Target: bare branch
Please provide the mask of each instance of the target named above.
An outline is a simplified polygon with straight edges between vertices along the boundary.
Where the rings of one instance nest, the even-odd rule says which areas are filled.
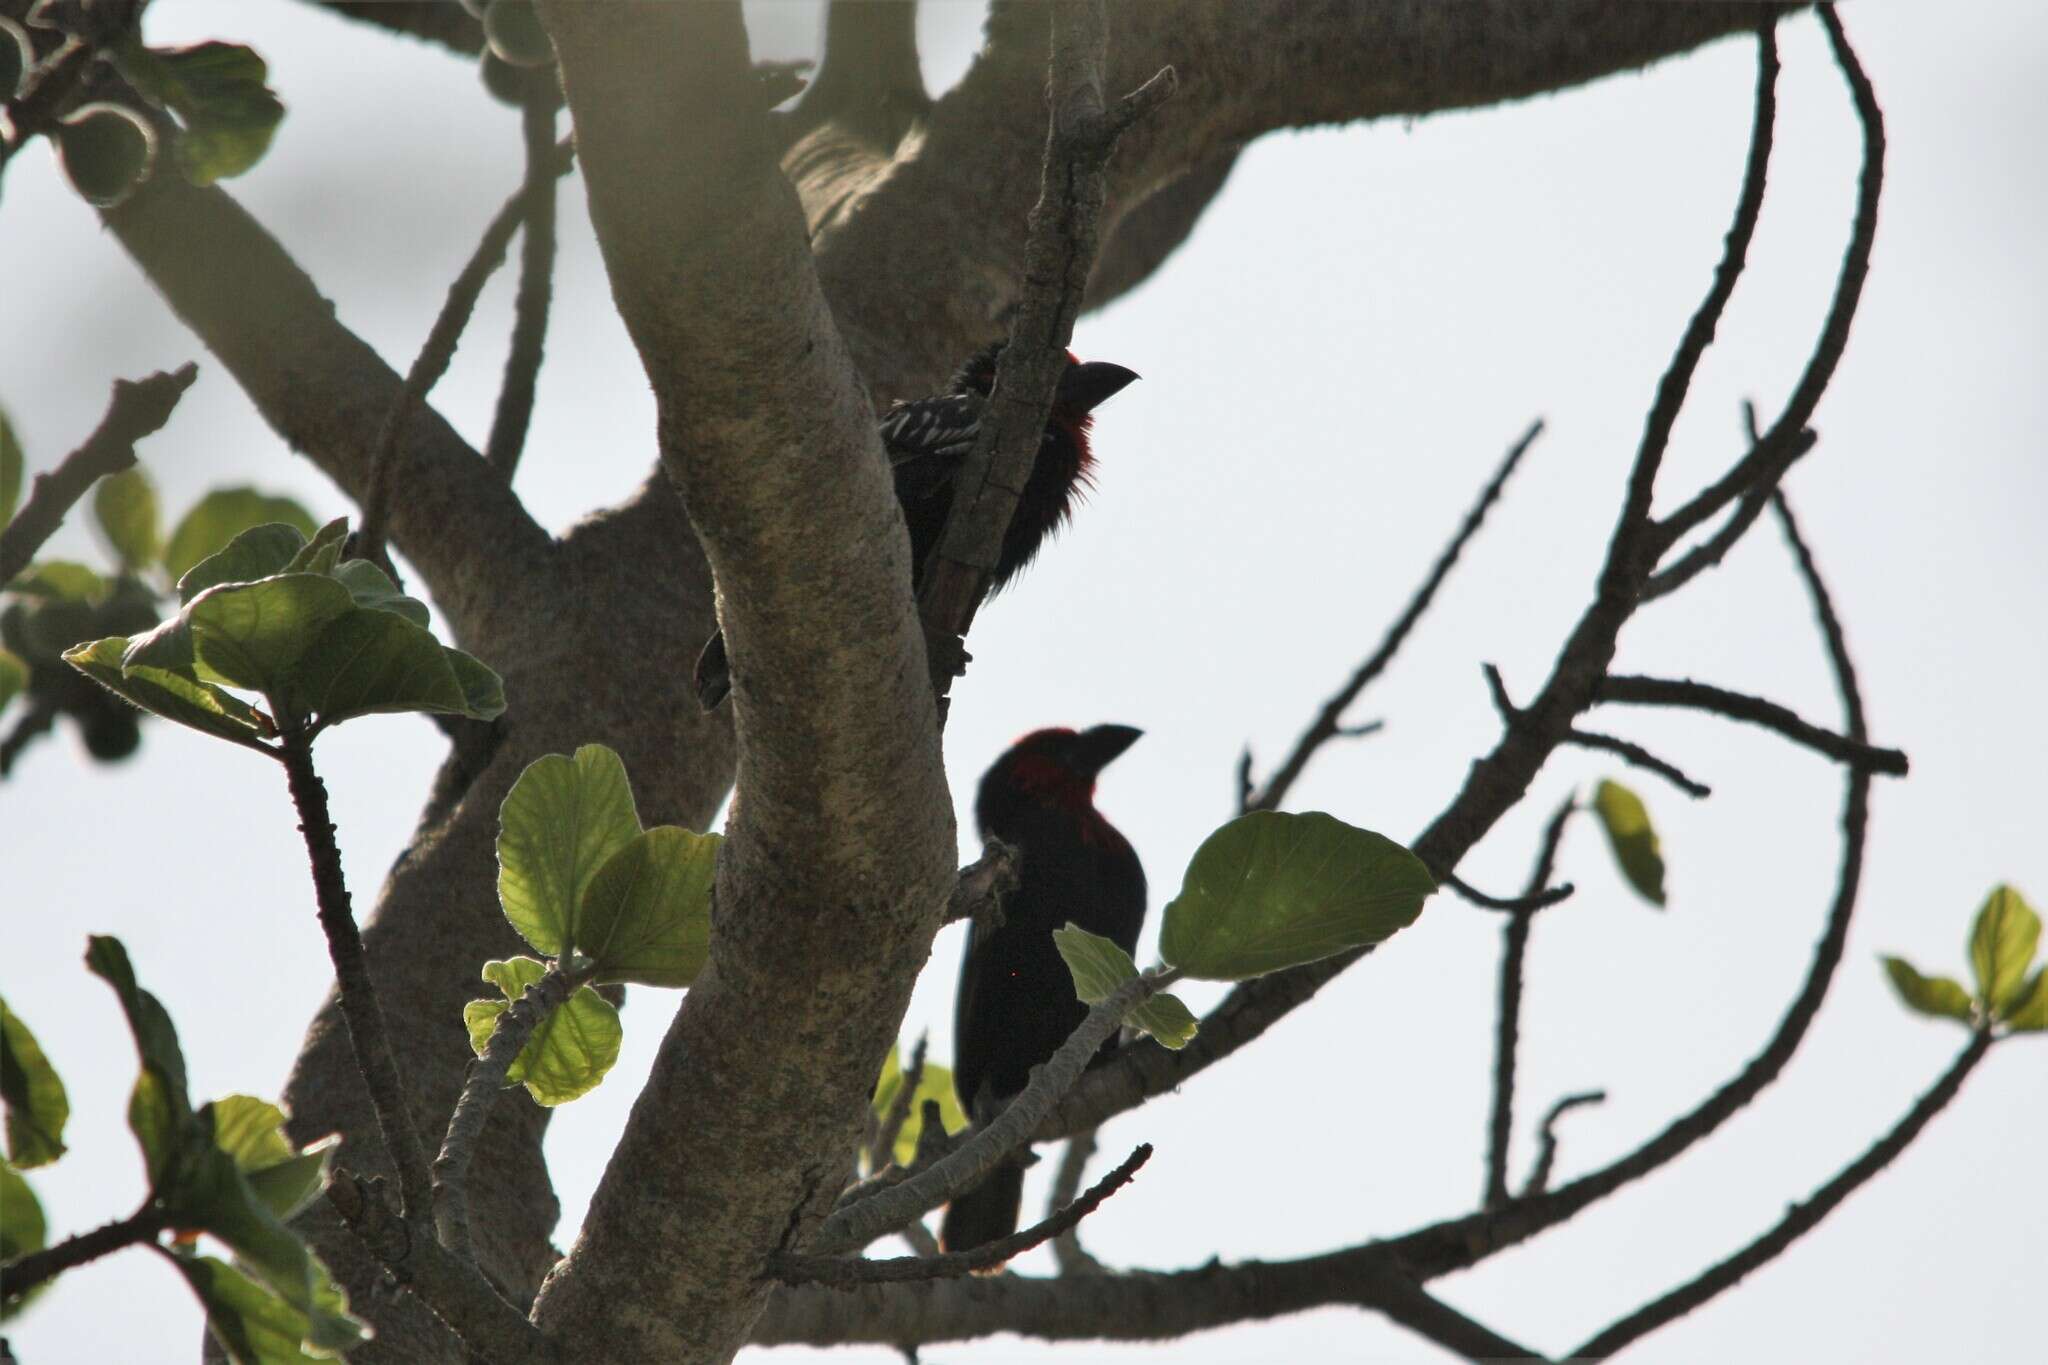
[[[1590,1091],[1571,1094],[1558,1099],[1545,1115],[1539,1127],[1537,1157],[1524,1184],[1520,1197],[1526,1199],[1545,1192],[1555,1163],[1558,1145],[1555,1127],[1563,1115],[1576,1108],[1603,1103],[1606,1098],[1606,1091]]]
[[[393,490],[393,472],[400,435],[416,408],[447,370],[485,283],[503,261],[513,233],[532,215],[534,205],[545,198],[551,205],[555,179],[572,165],[573,145],[566,142],[554,150],[554,164],[530,175],[487,225],[474,251],[454,282],[379,431],[371,462],[355,543],[358,556],[388,563],[382,546]]]
[[[1988,1031],[1979,1030],[1935,1085],[1922,1095],[1898,1124],[1803,1203],[1795,1204],[1770,1230],[1734,1254],[1595,1335],[1573,1353],[1574,1358],[1603,1359],[1662,1326],[1703,1305],[1779,1255],[1819,1223],[1851,1193],[1884,1170],[1958,1093],[1963,1082],[1987,1053],[1994,1039]]]
[[[440,1245],[466,1260],[475,1261],[470,1235],[468,1176],[475,1149],[490,1112],[506,1082],[506,1075],[535,1030],[583,984],[583,978],[554,963],[500,1015],[483,1052],[469,1062],[464,1088],[456,1104],[439,1151],[432,1164],[432,1216]]]
[[[1102,0],[1057,0],[1052,9],[1051,109],[1038,202],[1032,213],[1020,302],[973,448],[962,461],[944,532],[924,570],[919,599],[928,637],[964,637],[987,590],[1001,546],[1034,463],[1099,244],[1105,189],[1105,167],[1123,131],[1173,95],[1178,80],[1168,67],[1106,110],[1102,99],[1108,28]],[[955,670],[946,656],[956,650],[933,650],[933,683],[943,709]]]
[[[1051,1210],[1056,1210],[1072,1202],[1081,1188],[1087,1165],[1097,1148],[1097,1133],[1092,1130],[1075,1136],[1069,1140],[1056,1173],[1049,1201]],[[1076,1229],[1070,1228],[1054,1237],[1052,1245],[1056,1263],[1062,1275],[1108,1273],[1103,1265],[1081,1246]]]
[[[1262,790],[1241,804],[1241,810],[1276,810],[1317,751],[1331,739],[1348,734],[1341,722],[1342,715],[1372,681],[1385,671],[1455,565],[1465,547],[1476,534],[1522,458],[1544,428],[1538,418],[1512,446],[1419,589],[1389,629],[1378,646],[1325,705]],[[1370,729],[1348,733],[1369,733]]]
[[[366,1250],[463,1342],[495,1365],[557,1365],[559,1358],[548,1339],[471,1264],[437,1244],[425,1222],[411,1223],[390,1207],[383,1180],[336,1167],[324,1191],[326,1201]]]
[[[136,463],[134,444],[161,429],[197,375],[197,365],[188,363],[174,372],[157,372],[140,381],[115,380],[108,408],[97,427],[82,445],[67,455],[55,469],[35,476],[29,495],[0,533],[0,586],[9,582],[25,568],[75,505],[99,478],[128,469]]]
[[[1654,773],[1693,798],[1702,799],[1711,795],[1711,787],[1692,779],[1673,764],[1655,755],[1639,744],[1613,736],[1574,728],[1566,732],[1565,741],[1574,746],[1616,755],[1632,766]]]
[[[1441,879],[1441,883],[1463,899],[1481,908],[1513,913],[1524,913],[1544,909],[1562,902],[1575,894],[1575,883],[1564,883],[1532,895],[1504,898],[1496,897],[1480,891],[1453,874]]]
[[[1127,1011],[1172,981],[1172,972],[1136,976],[1092,1007],[1074,1031],[1046,1063],[1033,1068],[1028,1086],[991,1122],[975,1130],[971,1137],[921,1174],[842,1207],[824,1223],[809,1244],[812,1254],[828,1255],[860,1247],[978,1185],[1017,1148],[1027,1143],[1043,1118],[1074,1083],[1101,1045],[1118,1030]]]
[[[1151,1144],[1140,1144],[1121,1165],[1081,1196],[1036,1225],[969,1250],[932,1257],[920,1256],[875,1260],[818,1255],[777,1254],[769,1260],[770,1273],[787,1284],[815,1283],[840,1289],[861,1285],[952,1278],[995,1267],[1069,1231],[1127,1183],[1152,1154]]]
[[[1643,589],[1643,601],[1650,602],[1676,591],[1700,573],[1716,565],[1749,530],[1768,499],[1793,464],[1813,448],[1818,436],[1809,428],[1784,445],[1782,454],[1757,471],[1756,475],[1723,525],[1709,538],[1685,553],[1675,564],[1652,575]],[[1750,438],[1752,449],[1759,443],[1751,408]]]
[[[1739,495],[1768,486],[1771,469],[1788,466],[1795,455],[1787,455],[1809,423],[1843,353],[1868,271],[1882,189],[1886,143],[1881,112],[1869,81],[1848,43],[1832,4],[1816,7],[1851,93],[1863,134],[1863,160],[1853,225],[1828,314],[1809,362],[1783,412],[1747,455],[1717,481],[1657,524],[1654,545],[1658,554]]]
[[[1578,805],[1568,796],[1557,808],[1546,824],[1521,902],[1525,908],[1517,909],[1504,928],[1502,961],[1499,978],[1493,1099],[1489,1129],[1487,1176],[1482,1207],[1492,1209],[1507,1201],[1506,1170],[1513,1123],[1512,1117],[1524,962],[1535,910],[1562,897],[1545,900],[1546,893],[1566,825]],[[1569,894],[1570,886],[1557,889]]]
[[[559,157],[554,130],[561,94],[552,68],[527,72],[521,113],[526,172],[520,277],[514,305],[515,321],[501,389],[485,451],[485,459],[510,482],[514,476],[528,433],[551,304],[556,245],[555,163]]]
[[[899,1083],[888,1110],[880,1119],[870,1151],[871,1159],[878,1168],[891,1159],[903,1126],[908,1118],[913,1097],[921,1086],[927,1057],[928,1036],[921,1034],[913,1049],[909,1065],[902,1070]]]
[[[131,1246],[152,1244],[169,1225],[169,1217],[151,1199],[133,1215],[6,1261],[0,1268],[0,1282],[11,1311],[32,1290],[60,1274]]]
[[[1598,688],[1598,702],[1679,707],[1707,712],[1767,728],[1802,746],[1845,764],[1869,768],[1872,772],[1894,776],[1906,776],[1909,759],[1902,751],[1855,742],[1803,720],[1788,708],[1762,698],[1690,680],[1670,680],[1646,677],[1611,675]]]

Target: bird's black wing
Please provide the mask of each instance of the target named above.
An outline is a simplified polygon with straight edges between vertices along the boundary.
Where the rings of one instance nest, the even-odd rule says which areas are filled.
[[[877,427],[893,469],[899,498],[907,502],[928,495],[949,480],[957,463],[967,454],[976,437],[984,402],[977,394],[946,394],[894,404],[881,418]]]

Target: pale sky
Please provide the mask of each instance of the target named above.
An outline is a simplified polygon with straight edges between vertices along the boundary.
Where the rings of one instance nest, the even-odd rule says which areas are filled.
[[[1252,148],[1188,245],[1143,289],[1081,325],[1075,349],[1144,374],[1099,414],[1099,488],[1060,543],[979,620],[947,741],[968,858],[973,781],[1012,737],[1045,724],[1135,723],[1148,735],[1104,777],[1099,802],[1146,860],[1156,920],[1194,846],[1231,813],[1235,757],[1248,739],[1266,771],[1397,612],[1509,442],[1539,414],[1549,429],[1393,671],[1354,710],[1386,731],[1323,755],[1291,799],[1405,841],[1426,825],[1498,732],[1479,667],[1491,660],[1528,696],[1587,598],[1655,379],[1719,256],[1749,128],[1755,48],[1741,39],[1575,92],[1484,112],[1268,138]],[[1844,962],[1813,1031],[1782,1079],[1711,1140],[1567,1225],[1432,1289],[1505,1335],[1559,1353],[1752,1239],[1893,1124],[1967,1039],[1903,1012],[1880,975],[1880,952],[1964,976],[1969,917],[1997,881],[2048,904],[2040,772],[2048,765],[2043,357],[2048,20],[2022,0],[1944,6],[1861,0],[1843,11],[1886,112],[1892,155],[1869,290],[1809,456],[1787,483],[1847,625],[1876,738],[1911,754],[1912,777],[1878,783],[1863,893]],[[196,1100],[238,1091],[274,1098],[330,974],[280,776],[235,748],[156,723],[132,763],[92,766],[70,732],[32,752],[0,794],[8,950],[0,986],[71,1088],[70,1155],[31,1176],[58,1235],[132,1213],[144,1186],[124,1115],[134,1056],[113,997],[80,964],[87,932],[117,933],[180,1027]],[[1595,755],[1564,752],[1460,872],[1484,888],[1519,886],[1542,818],[1568,790],[1617,774],[1644,796],[1664,838],[1671,904],[1660,914],[1629,895],[1590,822],[1568,834],[1560,868],[1580,894],[1538,920],[1530,954],[1513,1171],[1527,1170],[1537,1115],[1559,1094],[1604,1086],[1610,1101],[1565,1123],[1559,1181],[1627,1152],[1756,1053],[1801,979],[1833,885],[1841,776],[1817,757],[1724,722],[1625,709],[1591,723],[1644,741],[1716,789],[1703,803]],[[1482,1189],[1499,921],[1443,896],[1412,927],[1232,1060],[1106,1128],[1098,1173],[1141,1140],[1158,1148],[1142,1175],[1083,1228],[1089,1249],[1115,1267],[1309,1255],[1471,1210]],[[2005,1361],[2041,1337],[2048,1042],[2001,1045],[1905,1156],[1781,1259],[1632,1350],[1639,1361]],[[516,114],[481,97],[467,63],[296,4],[196,0],[151,9],[150,41],[245,40],[264,53],[289,111],[269,159],[232,187],[336,300],[341,318],[402,368],[482,225],[519,178]],[[221,482],[296,493],[323,519],[349,509],[261,423],[36,148],[8,166],[0,231],[11,265],[0,310],[0,393],[36,469],[48,466],[98,419],[109,380],[198,359],[202,379],[143,457],[173,513]],[[1816,21],[1785,24],[1777,154],[1753,259],[1678,429],[1659,506],[1669,507],[1738,454],[1738,402],[1753,395],[1768,418],[1792,387],[1826,303],[1851,211],[1858,133]],[[616,318],[572,176],[539,409],[519,492],[556,529],[633,488],[653,460],[652,399]],[[1768,521],[1715,573],[1636,618],[1616,666],[1761,691],[1832,727],[1840,721],[1801,587]],[[6,1333],[23,1365],[189,1360],[202,1315],[170,1269],[137,1250],[71,1273]],[[319,747],[359,906],[404,844],[442,747],[425,721],[368,718]],[[1069,1346],[1067,1359],[1436,1361],[1442,1353],[1367,1313],[1332,1309],[1152,1347]],[[597,1093],[557,1113],[548,1143],[567,1245],[678,997],[636,989],[621,1063]],[[479,444],[488,427],[513,291],[495,280],[435,405]],[[947,1057],[958,935],[941,934],[902,1028]],[[978,6],[937,4],[920,21],[933,88],[957,78],[978,40]],[[814,46],[812,6],[750,7],[762,56]],[[930,1361],[1042,1361],[1059,1349],[1010,1339],[930,1348]],[[91,535],[72,527],[57,549],[93,558]]]

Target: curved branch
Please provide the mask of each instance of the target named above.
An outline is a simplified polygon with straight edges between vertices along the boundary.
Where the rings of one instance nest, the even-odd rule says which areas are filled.
[[[1805,721],[1788,708],[1763,698],[1690,680],[1672,680],[1635,676],[1609,675],[1598,688],[1597,702],[1678,707],[1698,710],[1761,726],[1824,756],[1885,775],[1904,776],[1908,771],[1908,757],[1899,750],[1859,743]]]

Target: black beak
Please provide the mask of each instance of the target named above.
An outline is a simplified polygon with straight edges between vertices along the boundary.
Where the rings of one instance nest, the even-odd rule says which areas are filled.
[[[1056,394],[1056,403],[1061,407],[1080,413],[1087,413],[1140,378],[1135,372],[1116,364],[1104,362],[1089,362],[1069,366],[1060,380]]]
[[[1130,747],[1144,732],[1134,727],[1110,724],[1098,726],[1081,732],[1075,736],[1073,748],[1073,766],[1085,775],[1093,777]]]

